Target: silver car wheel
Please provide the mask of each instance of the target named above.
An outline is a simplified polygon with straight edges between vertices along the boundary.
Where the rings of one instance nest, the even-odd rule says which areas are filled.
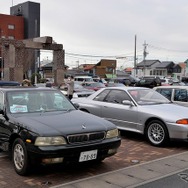
[[[13,158],[15,166],[18,170],[22,170],[22,169],[24,166],[25,160],[24,151],[23,147],[19,144],[16,144],[14,148],[14,158]]]
[[[25,175],[29,172],[30,168],[29,170],[30,165],[30,161],[28,157],[27,149],[24,142],[23,142],[21,138],[16,138],[13,144],[12,153],[13,158],[12,156],[12,158],[15,170],[19,175]]]
[[[150,124],[149,128],[148,129],[148,137],[151,143],[157,145],[159,145],[164,141],[165,137],[165,131],[163,127],[163,126],[158,123],[155,122],[155,123]]]

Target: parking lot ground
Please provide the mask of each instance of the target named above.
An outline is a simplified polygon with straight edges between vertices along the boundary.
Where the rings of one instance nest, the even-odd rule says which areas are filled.
[[[181,171],[171,174],[173,175],[169,175],[165,177],[160,178],[151,182],[144,183],[141,185],[136,187],[139,188],[160,188],[158,187],[163,188],[187,188],[188,186],[188,170],[183,170],[185,171]]]
[[[31,174],[25,177],[17,175],[14,170],[12,165],[6,154],[4,157],[1,151],[0,164],[0,187],[4,188],[8,188],[12,187],[17,188],[28,188],[32,187],[36,188],[41,187],[52,187],[67,183],[85,178],[88,178],[106,173],[133,166],[134,165],[143,164],[150,161],[177,154],[187,151],[188,147],[186,142],[173,142],[169,145],[165,147],[154,147],[146,142],[143,136],[137,134],[131,133],[122,134],[122,143],[119,149],[117,154],[111,157],[106,159],[101,163],[98,164],[96,163],[76,164],[72,165],[64,165],[42,166],[38,167],[31,172]]]

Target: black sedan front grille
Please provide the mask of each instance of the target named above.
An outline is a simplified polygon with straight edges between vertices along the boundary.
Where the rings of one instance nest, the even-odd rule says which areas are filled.
[[[96,132],[94,133],[86,133],[82,134],[70,135],[66,138],[68,138],[68,142],[72,144],[89,142],[98,141],[103,140],[105,137],[105,132]]]

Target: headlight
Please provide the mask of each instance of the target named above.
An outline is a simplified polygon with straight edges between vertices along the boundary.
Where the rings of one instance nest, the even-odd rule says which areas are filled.
[[[58,145],[62,145],[66,144],[66,140],[62,137],[37,137],[37,139],[35,141],[35,145],[38,146],[51,146]]]
[[[119,136],[119,132],[118,129],[115,129],[107,131],[106,137],[107,139],[110,138],[118,137]]]

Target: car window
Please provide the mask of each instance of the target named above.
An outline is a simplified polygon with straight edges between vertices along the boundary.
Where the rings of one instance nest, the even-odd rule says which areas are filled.
[[[169,103],[170,101],[168,99],[154,90],[152,89],[142,89],[136,90],[138,89],[133,89],[128,91],[130,94],[135,100],[139,105],[148,105],[152,104]],[[136,97],[134,96],[137,95]]]
[[[104,101],[104,99],[110,91],[111,90],[105,90],[103,91],[92,100],[99,101]]]
[[[104,100],[106,102],[115,103],[119,103],[121,104],[123,100],[131,100],[127,93],[125,91],[119,90],[111,90],[109,94],[108,94]]]
[[[175,89],[174,97],[174,101],[177,101],[188,102],[188,94],[186,89]]]
[[[83,86],[88,86],[89,87],[93,85],[90,83],[83,83]]]
[[[4,103],[3,100],[4,102],[3,98],[4,100],[3,93],[0,92],[0,110],[2,110],[4,105]]]
[[[172,93],[172,89],[159,89],[161,90],[156,90],[168,99],[171,100]]]

